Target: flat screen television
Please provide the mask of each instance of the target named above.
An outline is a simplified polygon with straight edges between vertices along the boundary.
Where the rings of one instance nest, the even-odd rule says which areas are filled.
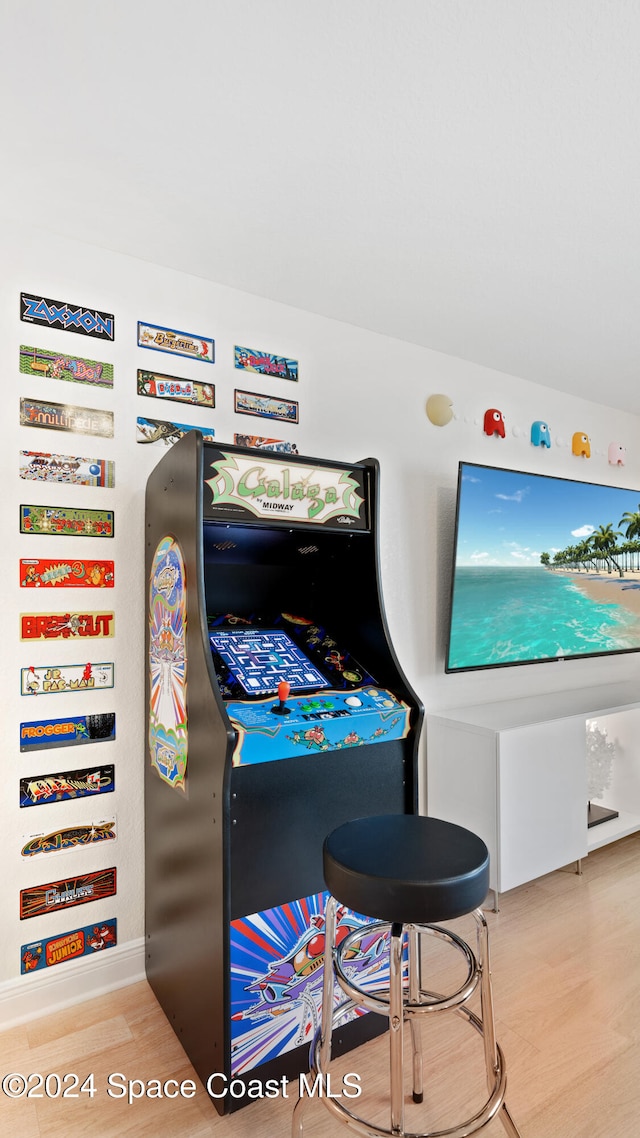
[[[540,662],[640,651],[640,491],[469,463],[460,463],[459,472],[449,629],[445,668],[448,673]]]

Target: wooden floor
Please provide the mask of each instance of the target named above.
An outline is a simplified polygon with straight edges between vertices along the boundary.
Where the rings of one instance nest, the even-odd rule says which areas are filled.
[[[502,896],[500,914],[488,914],[492,943],[492,964],[498,1035],[508,1066],[508,1106],[524,1138],[636,1138],[640,1116],[640,835],[634,835],[589,855],[580,878],[568,867]],[[295,1097],[262,1099],[232,1115],[219,1117],[199,1082],[195,1098],[144,1098],[131,1104],[107,1095],[107,1079],[113,1072],[137,1080],[197,1079],[147,984],[140,983],[0,1034],[0,1073],[94,1073],[94,1097],[10,1100],[0,1093],[0,1134],[12,1138],[216,1138],[287,1138]],[[443,1128],[466,1117],[473,1093],[483,1094],[481,1039],[459,1016],[438,1016],[423,1028],[427,1073],[424,1107],[407,1106],[407,1127],[415,1131]],[[387,1077],[386,1041],[383,1037],[345,1056],[336,1067],[336,1080],[349,1071],[359,1075],[364,1094],[348,1105],[386,1125],[381,1093]],[[322,1138],[347,1133],[316,1100],[305,1111],[305,1137]],[[446,967],[437,944],[430,965],[440,981]],[[505,1133],[496,1119],[482,1132],[491,1138]],[[464,936],[470,926],[463,921],[454,924]]]

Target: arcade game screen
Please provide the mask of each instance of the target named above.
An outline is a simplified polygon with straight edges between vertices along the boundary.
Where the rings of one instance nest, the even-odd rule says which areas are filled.
[[[288,682],[291,692],[303,692],[330,687],[329,682],[294,643],[286,632],[279,630],[266,630],[254,628],[220,630],[210,633],[210,644],[228,670],[231,679],[236,681],[247,696],[267,696],[276,692],[280,682]]]
[[[376,683],[371,674],[357,662],[348,650],[337,642],[323,626],[306,617],[286,613],[241,615],[227,613],[208,616],[209,639],[217,678],[224,699],[264,699],[275,694],[281,681],[289,682],[292,695],[324,689],[349,690]]]

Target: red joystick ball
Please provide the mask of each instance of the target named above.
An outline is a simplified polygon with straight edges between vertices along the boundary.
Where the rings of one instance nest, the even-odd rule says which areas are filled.
[[[277,692],[279,701],[279,705],[274,705],[271,709],[272,713],[280,715],[287,715],[291,713],[291,709],[286,707],[286,701],[288,698],[290,693],[291,687],[289,683],[285,681],[281,681],[277,687]]]

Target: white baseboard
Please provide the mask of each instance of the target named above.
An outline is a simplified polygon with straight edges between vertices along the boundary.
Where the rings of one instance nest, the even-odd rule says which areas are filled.
[[[145,938],[141,938],[106,950],[95,956],[81,958],[44,971],[23,975],[16,979],[0,984],[0,1031],[33,1019],[48,1015],[101,995],[107,992],[145,979]]]

